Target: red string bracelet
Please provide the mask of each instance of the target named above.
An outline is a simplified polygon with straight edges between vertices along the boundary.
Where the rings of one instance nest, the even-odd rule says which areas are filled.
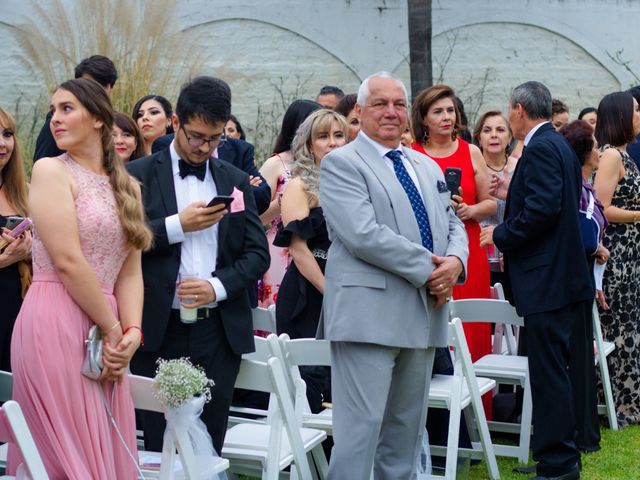
[[[132,329],[136,329],[140,331],[141,337],[141,345],[144,345],[144,335],[143,331],[141,327],[136,325],[131,325],[133,326],[129,326],[124,330],[123,335],[126,335],[128,331],[129,331]]]

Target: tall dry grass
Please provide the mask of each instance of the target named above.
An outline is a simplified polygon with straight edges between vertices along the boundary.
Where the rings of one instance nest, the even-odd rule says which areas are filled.
[[[33,98],[46,97],[56,85],[74,76],[74,68],[82,59],[97,53],[111,58],[118,69],[119,77],[112,95],[112,101],[115,109],[129,113],[137,99],[149,93],[160,94],[173,101],[177,96],[180,84],[195,72],[201,50],[193,33],[181,30],[175,0],[77,0],[73,2],[54,0],[45,3],[29,0],[31,15],[12,30],[22,50],[20,60],[34,77],[42,79],[42,92],[33,92]],[[47,107],[39,102],[37,110],[41,111]],[[33,129],[25,134],[33,136]],[[32,143],[30,138],[22,143]]]

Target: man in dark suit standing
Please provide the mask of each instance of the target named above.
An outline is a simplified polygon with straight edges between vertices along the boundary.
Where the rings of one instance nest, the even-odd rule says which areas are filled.
[[[144,207],[154,234],[154,248],[143,255],[142,263],[145,288],[145,299],[142,324],[146,344],[133,356],[132,367],[134,373],[154,377],[157,359],[186,356],[205,369],[207,376],[215,381],[212,401],[206,404],[202,416],[218,453],[222,448],[233,389],[242,354],[255,350],[248,291],[268,268],[269,258],[267,242],[257,211],[247,175],[227,162],[210,157],[223,135],[225,124],[230,114],[230,89],[223,80],[202,76],[194,79],[182,88],[172,120],[176,135],[169,148],[128,164],[129,172],[141,181]],[[145,446],[151,450],[161,450],[164,420],[160,414],[146,414],[144,418]],[[188,324],[180,314],[180,306],[197,307],[197,321]],[[223,204],[205,207],[217,195],[233,196],[233,201],[227,210]],[[196,278],[178,282],[179,274]]]
[[[575,432],[570,381],[568,371],[569,343],[574,322],[584,319],[584,309],[593,306],[593,292],[581,237],[578,214],[581,186],[580,165],[572,149],[550,123],[552,98],[549,90],[541,83],[531,81],[516,87],[512,92],[509,109],[509,119],[515,138],[524,141],[525,148],[509,185],[504,223],[483,229],[480,244],[494,243],[504,254],[504,266],[516,311],[524,317],[526,329],[525,341],[528,354],[533,404],[533,458],[538,462],[536,479],[572,480],[581,478],[578,466],[579,454],[574,441]]]
[[[110,59],[101,55],[94,55],[82,60],[75,68],[74,74],[75,78],[90,78],[96,81],[103,86],[108,95],[110,95],[118,77],[118,73],[116,67]],[[33,159],[33,163],[40,158],[47,157],[55,157],[64,153],[57,146],[50,128],[50,122],[52,117],[52,113],[48,111],[45,121],[37,138]]]

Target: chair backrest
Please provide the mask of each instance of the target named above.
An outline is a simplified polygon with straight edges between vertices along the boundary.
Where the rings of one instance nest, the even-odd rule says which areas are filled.
[[[248,353],[242,355],[242,359],[243,358],[260,362],[266,362],[271,355],[270,347],[267,339],[272,336],[277,339],[277,337],[273,332],[266,338],[260,336],[254,335],[255,351]]]
[[[267,308],[258,307],[252,309],[252,313],[253,329],[267,332],[276,333],[275,305],[272,305]]]
[[[293,397],[296,416],[301,419],[305,413],[312,413],[306,394],[306,385],[300,374],[299,366],[331,366],[330,341],[308,338],[290,340],[289,334],[282,334],[276,338],[270,335],[267,339],[270,347],[272,356],[279,359],[282,364],[288,388]]]
[[[269,423],[271,427],[270,434],[272,440],[276,435],[279,440],[281,426],[285,428],[294,455],[295,463],[299,470],[299,478],[312,478],[309,466],[299,430],[302,426],[300,419],[296,415],[293,400],[296,397],[289,392],[282,364],[278,358],[272,357],[265,363],[243,358],[240,367],[234,387],[271,393],[276,399],[278,409],[270,409],[270,416]]]
[[[516,335],[511,327],[519,327],[524,325],[524,319],[518,315],[514,307],[504,300],[494,299],[463,299],[450,301],[450,318],[458,317],[464,322],[488,322],[496,324],[496,329],[494,333],[494,344],[492,349],[494,353],[502,353],[503,348],[502,337],[505,336],[507,351],[512,355],[517,355],[517,344]],[[493,293],[499,295],[504,295],[500,284],[496,284]]]
[[[515,308],[506,301],[502,300],[488,299],[463,299],[459,300],[452,300],[450,303],[450,318],[458,317],[463,322],[477,322],[500,323],[519,326],[524,326],[524,319],[517,314]]]
[[[151,378],[130,374],[128,376],[131,394],[135,408],[141,410],[164,413],[166,409],[165,405],[161,401],[156,398],[154,393],[156,389],[155,381]]]
[[[331,366],[330,342],[326,340],[319,340],[311,338],[294,339],[290,340],[287,334],[283,334],[279,337],[283,352],[291,365],[302,366]]]
[[[7,442],[17,446],[20,450],[24,461],[23,465],[27,470],[32,480],[45,480],[49,478],[44,467],[43,463],[27,424],[21,409],[16,401],[9,400],[4,403],[0,410],[0,442]]]
[[[12,373],[7,371],[0,371],[0,402],[4,402],[12,399]]]

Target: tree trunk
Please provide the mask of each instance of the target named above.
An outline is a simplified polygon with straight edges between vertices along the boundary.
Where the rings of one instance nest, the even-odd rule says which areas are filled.
[[[409,46],[409,60],[411,80],[411,97],[414,98],[421,90],[432,85],[433,81],[432,74],[432,54],[431,50],[432,42],[432,0],[407,0],[408,14]]]

